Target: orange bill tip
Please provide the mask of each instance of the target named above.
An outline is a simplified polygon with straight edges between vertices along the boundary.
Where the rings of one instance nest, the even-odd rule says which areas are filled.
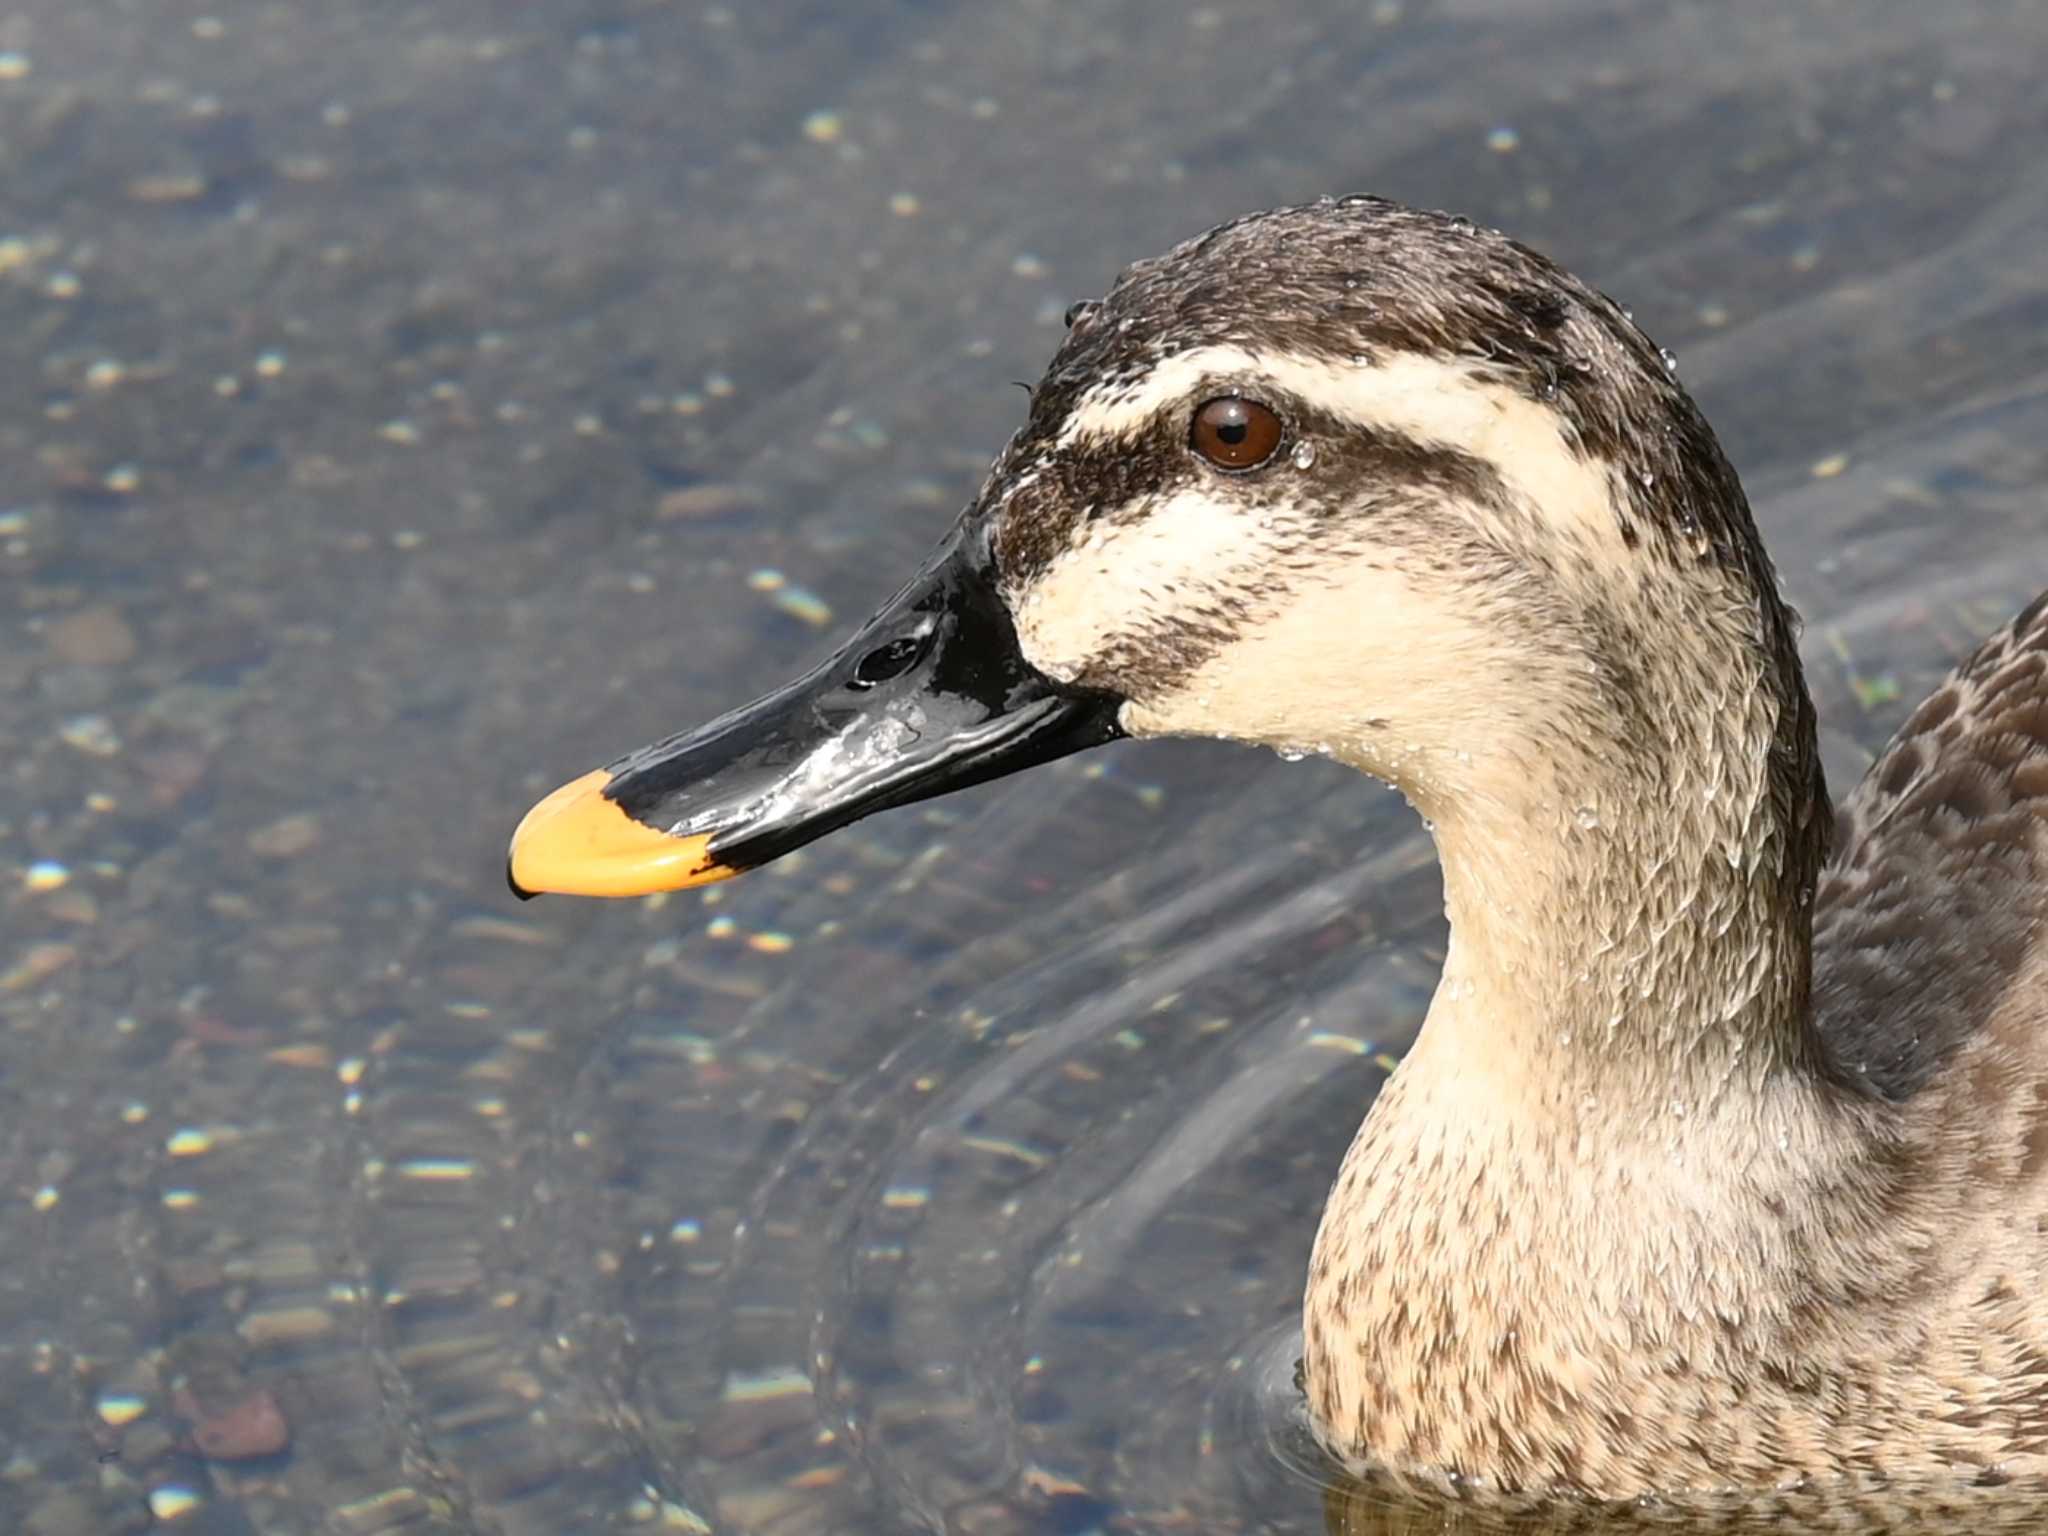
[[[630,897],[712,883],[740,873],[709,854],[709,835],[675,836],[637,822],[603,792],[613,776],[598,769],[560,787],[535,805],[522,820],[511,839],[508,872],[513,891],[523,896],[545,893],[607,897]]]

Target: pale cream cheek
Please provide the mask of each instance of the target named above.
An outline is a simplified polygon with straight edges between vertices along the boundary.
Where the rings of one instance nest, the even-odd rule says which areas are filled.
[[[1562,656],[1537,655],[1488,609],[1513,594],[1453,573],[1403,571],[1399,551],[1312,545],[1328,529],[1313,509],[1281,503],[1257,508],[1199,485],[1079,532],[1075,543],[1027,586],[1008,594],[1023,654],[1036,668],[1061,681],[1086,676],[1117,689],[1117,657],[1169,652],[1178,636],[1202,645],[1214,627],[1230,633],[1207,660],[1164,693],[1134,687],[1120,718],[1133,735],[1203,735],[1335,758],[1397,785],[1430,815],[1449,814],[1460,797],[1497,805],[1555,793],[1546,764],[1555,754],[1521,735],[1515,722],[1557,717],[1574,685]],[[1446,500],[1437,507],[1484,533],[1497,513]]]
[[[1287,512],[1254,515],[1240,504],[1221,501],[1197,488],[1161,498],[1148,507],[1128,508],[1117,524],[1082,529],[1076,543],[1024,589],[1008,595],[1022,650],[1031,664],[1055,679],[1071,680],[1123,638],[1151,633],[1249,586],[1287,538]]]
[[[1269,745],[1346,754],[1346,748],[1394,729],[1410,735],[1479,706],[1466,690],[1498,650],[1481,632],[1397,572],[1339,565],[1335,581],[1311,576],[1267,611],[1253,614],[1238,634],[1172,694],[1132,704],[1128,723],[1148,734],[1212,734]]]
[[[1122,724],[1133,735],[1208,735],[1338,759],[1399,786],[1430,815],[1466,796],[1518,800],[1537,787],[1526,777],[1535,759],[1502,707],[1503,697],[1516,698],[1519,718],[1541,717],[1544,691],[1565,688],[1567,680],[1502,643],[1498,630],[1468,611],[1470,593],[1417,586],[1401,573],[1353,563],[1328,582],[1314,579],[1244,627],[1242,633],[1168,695],[1135,700],[1123,709]]]

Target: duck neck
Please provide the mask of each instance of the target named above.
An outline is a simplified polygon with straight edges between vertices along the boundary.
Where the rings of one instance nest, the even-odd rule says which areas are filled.
[[[1554,743],[1529,743],[1443,775],[1441,804],[1428,805],[1442,863],[1452,939],[1424,1040],[1465,1066],[1487,1060],[1531,1090],[1548,1089],[1578,1107],[1591,1092],[1645,1116],[1684,1115],[1713,1102],[1750,1097],[1775,1075],[1815,1070],[1809,995],[1813,890],[1820,854],[1813,818],[1828,815],[1811,749],[1811,713],[1799,678],[1775,679],[1734,649],[1706,665],[1674,657],[1663,664],[1687,673],[1653,680],[1648,696],[1673,701],[1661,713],[1608,721],[1562,754]],[[1784,750],[1786,735],[1806,732],[1803,750]]]
[[[1686,815],[1667,794],[1653,798],[1588,790],[1519,819],[1514,837],[1458,819],[1437,823],[1451,940],[1426,1029],[1465,1062],[1489,1058],[1530,1084],[1551,1084],[1561,1092],[1623,1094],[1644,1111],[1685,1113],[1687,1102],[1759,1084],[1771,1074],[1810,1066],[1810,896],[1775,870],[1766,805],[1714,804],[1708,786],[1693,786],[1701,802]]]
[[[1826,815],[1804,694],[1704,664],[1694,676],[1658,678],[1644,696],[1697,704],[1607,735],[1574,721],[1566,748],[1515,738],[1494,757],[1408,753],[1406,790],[1435,828],[1452,931],[1443,977],[1418,1042],[1377,1097],[1344,1160],[1317,1235],[1304,1304],[1304,1378],[1317,1431],[1337,1453],[1399,1468],[1451,1470],[1518,1488],[1560,1483],[1609,1493],[1714,1478],[1745,1453],[1739,1415],[1675,1450],[1667,1426],[1706,1423],[1724,1409],[1721,1383],[1757,1379],[1784,1336],[1771,1301],[1813,1292],[1813,1253],[1786,1218],[1852,1179],[1862,1144],[1820,1071],[1809,1018],[1811,899]],[[1589,1430],[1588,1403],[1659,1404]],[[1786,698],[1805,742],[1781,751]],[[1795,1409],[1788,1435],[1814,1432]]]

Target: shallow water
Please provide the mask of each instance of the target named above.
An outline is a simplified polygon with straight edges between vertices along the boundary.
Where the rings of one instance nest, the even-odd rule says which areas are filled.
[[[1442,925],[1427,841],[1397,799],[1338,770],[1216,746],[1130,745],[858,827],[747,882],[657,904],[514,903],[501,886],[505,834],[541,789],[789,676],[885,595],[973,490],[1074,299],[1101,291],[1121,264],[1244,208],[1357,188],[1460,209],[1536,242],[1635,307],[1720,426],[1798,603],[1838,786],[1958,652],[2048,581],[2047,18],[2032,4],[1641,5],[1299,4],[1266,19],[1163,0],[1015,4],[447,0],[419,9],[18,0],[0,11],[0,875],[0,1528],[52,1536],[107,1532],[889,1531],[1364,1531],[1298,1468],[1287,1383],[1305,1252],[1328,1176],[1432,986]]]

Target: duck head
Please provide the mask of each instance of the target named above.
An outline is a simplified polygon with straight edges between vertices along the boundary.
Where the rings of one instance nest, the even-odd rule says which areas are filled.
[[[1792,630],[1734,474],[1661,353],[1615,305],[1532,251],[1468,222],[1364,197],[1253,214],[1127,270],[1104,300],[1074,306],[1067,335],[976,498],[919,573],[833,656],[793,683],[710,723],[622,757],[543,799],[514,833],[509,870],[515,891],[623,896],[704,883],[760,865],[854,820],[1125,736],[1197,734],[1335,756],[1398,785],[1433,818],[1481,804],[1493,815],[1548,816],[1579,803],[1581,777],[1673,749],[1717,695],[1757,700],[1736,725],[1788,797],[1803,800],[1820,782]],[[1665,666],[1674,628],[1697,641],[1697,661]]]

